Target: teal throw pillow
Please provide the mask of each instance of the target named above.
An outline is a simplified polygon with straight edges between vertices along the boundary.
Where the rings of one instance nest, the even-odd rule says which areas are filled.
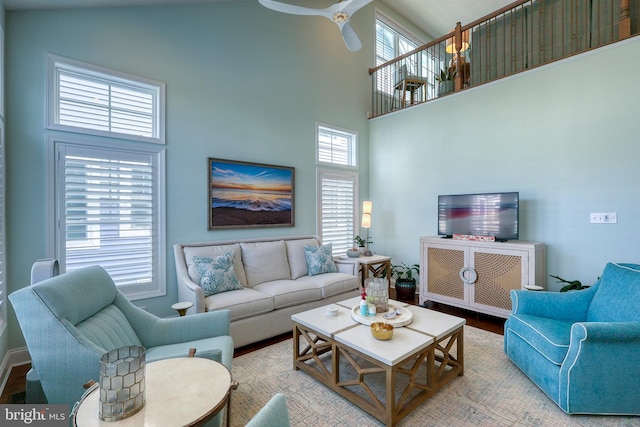
[[[309,276],[333,272],[337,272],[337,268],[333,260],[332,253],[332,244],[330,243],[322,246],[308,245],[304,246],[305,255],[307,263]]]
[[[200,285],[203,289],[205,297],[222,292],[233,290],[243,289],[235,274],[234,267],[234,255],[232,251],[212,258],[210,257],[194,256],[193,261],[200,277]]]

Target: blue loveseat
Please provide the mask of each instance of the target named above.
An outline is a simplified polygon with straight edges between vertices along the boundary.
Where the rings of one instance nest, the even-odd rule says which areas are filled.
[[[565,412],[572,414],[617,414],[640,415],[640,265],[608,263],[600,279],[588,289],[564,293],[550,292],[511,291],[512,313],[505,323],[504,348],[506,355]]]

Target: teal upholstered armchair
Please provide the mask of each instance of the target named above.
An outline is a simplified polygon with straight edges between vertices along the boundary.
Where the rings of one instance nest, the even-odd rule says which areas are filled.
[[[565,412],[580,414],[621,414],[640,415],[640,365],[637,358],[640,353],[640,265],[608,263],[599,281],[588,289],[564,293],[548,292],[511,291],[513,311],[505,323],[504,348],[508,357]]]
[[[282,393],[276,393],[264,407],[247,423],[245,427],[290,427],[290,422],[287,405],[285,397]]]
[[[190,348],[196,348],[196,356],[209,358],[221,362],[230,370],[233,353],[233,343],[229,331],[229,311],[218,311],[188,316],[163,319],[149,313],[132,304],[116,287],[108,273],[100,267],[95,266],[64,274],[16,291],[9,296],[22,330],[32,361],[32,366],[38,374],[48,403],[72,405],[80,399],[84,391],[83,385],[90,380],[98,381],[100,357],[107,351],[129,345],[143,345],[146,349],[146,362],[162,359],[187,356]]]

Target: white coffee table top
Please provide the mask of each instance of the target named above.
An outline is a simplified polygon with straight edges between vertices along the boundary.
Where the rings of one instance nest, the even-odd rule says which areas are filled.
[[[292,315],[291,317],[293,321],[310,328],[327,337],[333,338],[334,334],[347,328],[353,327],[356,323],[351,316],[351,310],[339,304],[330,304],[325,306]],[[337,316],[331,317],[326,315],[326,311],[328,307],[334,307],[338,309]]]
[[[334,338],[337,342],[344,344],[385,364],[392,366],[396,364],[433,343],[433,337],[405,327],[398,328],[394,328],[394,333],[392,339],[385,341],[375,339],[371,333],[370,327],[360,324],[357,326],[338,333]]]
[[[421,307],[413,306],[406,307],[413,313],[413,320],[411,324],[404,327],[414,330],[433,336],[439,339],[454,331],[466,323],[465,319]]]

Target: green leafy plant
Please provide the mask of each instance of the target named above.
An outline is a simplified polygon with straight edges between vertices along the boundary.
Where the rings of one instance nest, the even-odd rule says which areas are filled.
[[[355,236],[353,239],[354,243],[358,245],[356,246],[363,247],[367,245],[365,244],[369,244],[373,243],[371,238],[369,237],[368,241],[367,241],[359,236]]]
[[[557,276],[551,275],[549,276],[557,279],[559,283],[564,283],[568,284],[564,286],[560,289],[560,292],[566,292],[572,290],[579,290],[588,288],[589,286],[584,285],[578,280],[569,281]]]
[[[391,273],[393,278],[411,281],[414,280],[413,273],[418,274],[420,273],[420,268],[418,264],[407,265],[406,263],[402,262],[398,265],[392,265],[391,269]]]
[[[457,73],[457,71],[452,71],[448,68],[444,69],[441,69],[439,74],[436,74],[435,79],[439,82],[448,81],[452,81],[454,80]]]

